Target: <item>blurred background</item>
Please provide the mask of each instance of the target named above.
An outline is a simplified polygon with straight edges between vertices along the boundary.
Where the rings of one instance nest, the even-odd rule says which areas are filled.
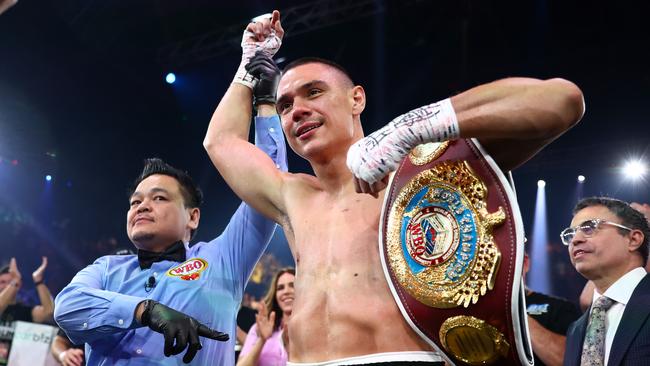
[[[201,145],[211,114],[232,79],[240,59],[241,32],[251,17],[279,8],[287,35],[276,60],[282,65],[300,56],[318,56],[332,59],[348,68],[356,82],[365,86],[369,103],[362,117],[366,132],[371,132],[407,110],[445,98],[476,85],[508,76],[562,77],[577,83],[584,93],[588,109],[582,122],[513,173],[531,254],[530,287],[576,301],[584,281],[571,267],[558,233],[570,223],[571,209],[580,196],[607,195],[629,201],[650,202],[649,184],[642,164],[650,159],[650,70],[648,3],[639,1],[505,1],[467,0],[305,1],[39,0],[21,0],[0,17],[0,263],[16,257],[24,279],[40,264],[41,254],[50,258],[46,279],[54,295],[81,269],[99,256],[123,247],[132,247],[125,233],[127,190],[147,157],[159,157],[190,172],[206,193],[197,240],[210,240],[222,231],[239,201],[214,169]],[[279,229],[247,291],[258,298],[275,267],[294,264],[282,233]],[[307,162],[290,152],[291,171],[310,172]],[[31,281],[25,281],[22,297],[36,300]]]

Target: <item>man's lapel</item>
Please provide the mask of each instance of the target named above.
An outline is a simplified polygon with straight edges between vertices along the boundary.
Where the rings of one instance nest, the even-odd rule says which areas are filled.
[[[609,357],[608,366],[618,366],[622,360],[640,329],[645,324],[650,313],[650,276],[646,275],[635,289],[625,309],[612,343]]]

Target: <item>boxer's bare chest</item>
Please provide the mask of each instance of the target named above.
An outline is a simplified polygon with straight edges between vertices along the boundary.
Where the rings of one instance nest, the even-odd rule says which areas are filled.
[[[351,192],[334,196],[322,191],[305,192],[291,201],[292,203],[288,208],[288,217],[290,224],[290,231],[287,235],[298,266],[317,264],[337,267],[329,270],[340,270],[352,265],[356,265],[360,262],[378,264],[378,247],[377,240],[382,197],[376,199],[368,195]]]

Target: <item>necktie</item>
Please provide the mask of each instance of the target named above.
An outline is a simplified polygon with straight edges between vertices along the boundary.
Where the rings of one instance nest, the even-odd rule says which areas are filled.
[[[179,262],[183,262],[186,258],[186,254],[185,247],[182,241],[180,241],[167,248],[164,252],[160,253],[152,252],[144,250],[138,249],[138,258],[139,264],[141,269],[146,269],[151,268],[152,264],[155,262],[166,260]]]
[[[582,351],[581,362],[581,366],[600,366],[604,365],[605,346],[606,326],[606,311],[614,304],[613,300],[605,296],[601,296],[596,301],[592,307],[592,311],[590,316]]]

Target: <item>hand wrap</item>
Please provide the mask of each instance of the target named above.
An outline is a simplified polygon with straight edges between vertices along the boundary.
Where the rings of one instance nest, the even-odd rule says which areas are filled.
[[[417,145],[430,142],[438,142],[456,139],[459,135],[458,122],[450,98],[445,100],[415,109],[394,119],[381,129],[369,135],[353,144],[348,151],[347,160],[347,166],[356,177],[371,184],[380,180],[398,167],[404,157]]]
[[[275,29],[271,28],[270,33],[263,41],[257,41],[255,34],[247,30],[244,31],[241,44],[242,50],[242,59],[233,81],[234,82],[242,84],[252,89],[254,85],[254,77],[246,71],[246,66],[250,61],[250,60],[257,52],[261,52],[266,56],[273,57],[280,47],[282,42],[281,38],[277,36]],[[265,14],[257,17],[252,20],[254,22],[262,21],[271,18],[271,14]]]

